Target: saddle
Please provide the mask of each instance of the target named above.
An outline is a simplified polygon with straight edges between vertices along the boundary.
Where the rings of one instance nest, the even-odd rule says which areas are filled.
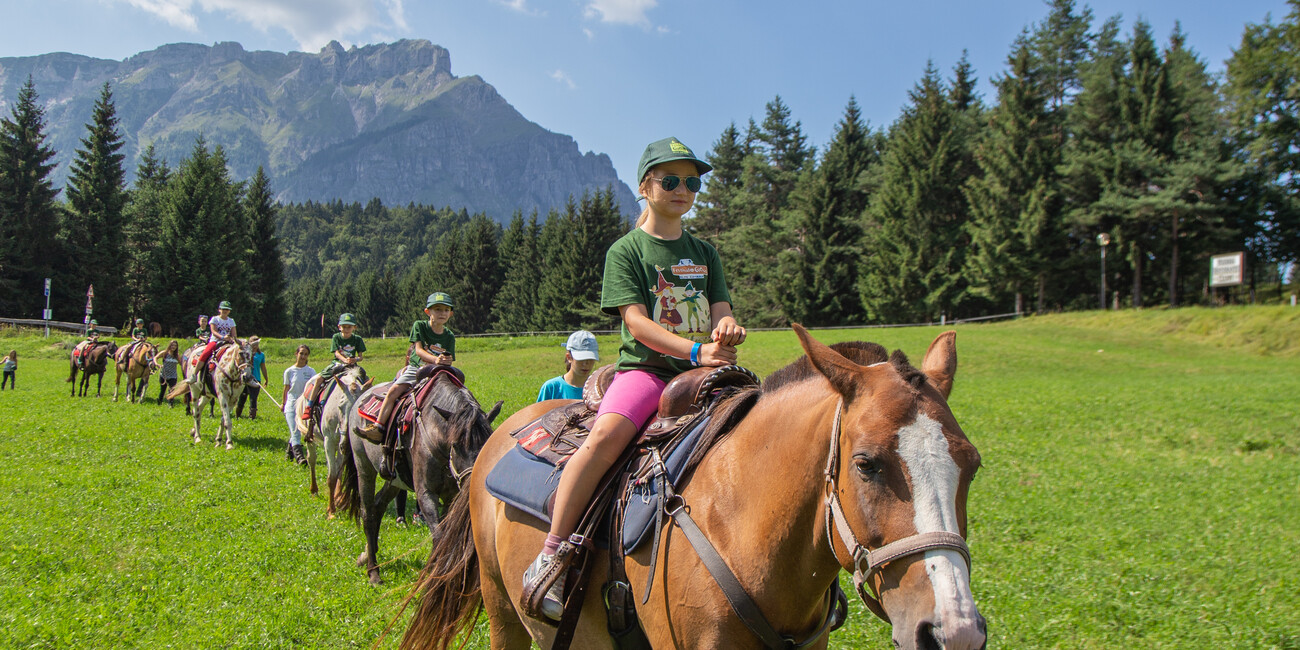
[[[358,428],[351,431],[372,443],[382,445],[385,459],[378,469],[381,476],[387,480],[399,478],[408,486],[412,485],[409,451],[416,420],[429,400],[438,376],[446,374],[458,387],[464,387],[464,373],[457,368],[446,365],[425,365],[418,370],[416,385],[401,397],[395,406],[387,430],[381,430],[382,436],[370,437],[363,435]],[[392,386],[392,382],[375,386],[364,400],[359,400],[356,413],[363,419],[377,425],[383,401]]]
[[[585,584],[591,548],[604,540],[610,548],[611,580],[603,589],[612,634],[620,640],[638,630],[631,591],[622,570],[622,555],[640,546],[653,530],[656,548],[664,515],[664,500],[683,473],[723,395],[759,384],[755,374],[740,366],[693,369],[674,378],[663,391],[656,414],[600,484],[574,535],[560,547],[568,562],[557,561],[555,575],[524,594],[525,613],[546,622],[539,609],[545,592],[565,569],[570,573],[565,582],[565,620],[560,621],[556,647],[567,647],[587,588]],[[595,371],[584,386],[583,400],[559,406],[513,433],[518,445],[500,460],[486,479],[487,491],[501,500],[548,522],[553,508],[558,478],[568,460],[589,434],[597,412],[614,374],[614,366],[605,366]]]

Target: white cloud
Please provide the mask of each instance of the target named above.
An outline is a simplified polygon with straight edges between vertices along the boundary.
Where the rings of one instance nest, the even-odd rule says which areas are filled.
[[[348,41],[348,37],[365,34],[369,30],[394,30],[400,33],[409,31],[402,0],[117,0],[158,16],[170,24],[191,31],[199,31],[200,13],[217,13],[227,15],[264,31],[279,27],[289,33],[304,51],[317,51],[331,40]]]
[[[621,24],[649,26],[650,22],[646,14],[658,4],[657,0],[591,0],[586,6],[585,13],[588,18],[598,18],[603,22]]]
[[[576,84],[564,71],[557,69],[549,76],[564,85],[571,90],[576,89]]]

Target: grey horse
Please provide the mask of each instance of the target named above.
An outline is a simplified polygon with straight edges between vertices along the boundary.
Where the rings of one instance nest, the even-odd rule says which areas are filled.
[[[318,441],[323,443],[327,472],[326,478],[328,501],[326,514],[328,519],[334,519],[336,509],[342,504],[342,495],[339,488],[339,479],[341,472],[341,447],[345,439],[344,428],[347,423],[348,415],[359,396],[370,387],[371,380],[361,366],[352,366],[337,377],[337,384],[329,393],[320,411],[319,431],[313,434],[310,438],[304,437],[303,442],[307,450],[307,464],[310,470],[310,494],[318,495],[318,486],[316,468]],[[309,399],[310,389],[295,401],[294,410],[300,421]]]
[[[458,371],[448,366],[426,366],[421,374],[432,375],[432,392],[415,421],[412,435],[401,442],[409,454],[412,480],[410,485],[399,476],[385,482],[376,493],[377,472],[383,457],[382,446],[366,440],[354,432],[366,424],[355,408],[349,410],[347,443],[342,444],[342,471],[340,487],[348,513],[365,532],[366,546],[357,559],[357,566],[364,566],[372,584],[381,584],[377,561],[378,536],[380,523],[388,504],[401,489],[415,492],[423,519],[433,538],[437,539],[440,505],[449,505],[459,492],[461,484],[476,460],[479,451],[493,432],[492,422],[500,412],[502,402],[498,401],[486,414],[472,393],[464,387]],[[370,389],[357,399],[362,404],[369,393],[387,385],[383,384]]]

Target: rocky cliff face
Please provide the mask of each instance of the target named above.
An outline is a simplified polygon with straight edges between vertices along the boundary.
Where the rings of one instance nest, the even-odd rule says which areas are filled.
[[[117,62],[64,53],[0,59],[0,112],[7,116],[22,84],[31,75],[46,111],[48,140],[58,153],[55,183],[62,186],[103,82],[111,83],[126,145],[128,173],[132,175],[141,152],[150,142],[173,167],[190,152],[198,136],[225,149],[234,178],[249,178],[260,164],[270,173],[280,201],[337,200],[365,202],[377,196],[386,204],[418,203],[462,207],[507,221],[513,211],[561,207],[569,196],[613,186],[617,201],[629,215],[636,211],[633,194],[618,178],[607,155],[580,152],[573,138],[547,131],[519,114],[492,86],[477,76],[458,78],[452,74],[449,51],[423,40],[402,41],[346,50],[333,41],[317,54],[246,51],[237,43],[167,45]]]

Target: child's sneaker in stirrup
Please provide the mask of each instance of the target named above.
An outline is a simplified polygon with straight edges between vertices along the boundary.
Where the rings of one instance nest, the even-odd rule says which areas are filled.
[[[563,603],[562,598],[565,580],[565,575],[561,574],[547,591],[541,605],[541,613],[551,620],[558,621],[563,617]],[[523,579],[525,594],[530,593],[530,587],[544,576],[554,559],[554,555],[541,552],[525,573]]]

